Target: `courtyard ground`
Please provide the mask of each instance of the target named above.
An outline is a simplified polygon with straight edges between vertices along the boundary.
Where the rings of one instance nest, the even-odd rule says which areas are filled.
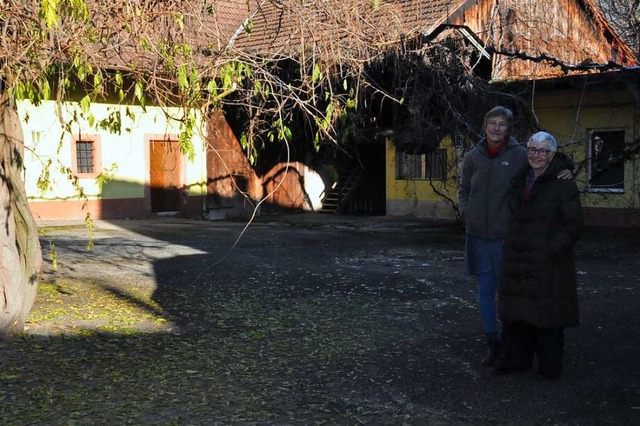
[[[475,300],[475,283],[463,273],[464,230],[457,224],[402,218],[294,214],[262,217],[247,227],[241,222],[211,222],[166,218],[158,220],[97,222],[93,250],[87,251],[88,235],[81,223],[41,223],[41,239],[45,265],[38,296],[24,336],[0,342],[0,425],[230,425],[359,425],[640,425],[640,273],[640,230],[588,229],[576,250],[582,325],[566,332],[565,371],[560,381],[538,382],[531,373],[496,378],[478,363],[485,351]]]

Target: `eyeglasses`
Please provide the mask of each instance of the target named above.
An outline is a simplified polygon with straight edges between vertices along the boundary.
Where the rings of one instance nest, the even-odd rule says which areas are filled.
[[[528,147],[527,150],[529,155],[533,155],[538,154],[544,156],[548,155],[551,151],[551,150],[543,148],[540,148],[538,149],[534,147]]]

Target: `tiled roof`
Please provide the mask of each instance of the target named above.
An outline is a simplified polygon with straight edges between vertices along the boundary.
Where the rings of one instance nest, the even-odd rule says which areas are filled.
[[[250,15],[252,10],[258,9],[260,0],[226,0],[184,1],[178,5],[168,2],[146,2],[142,0],[133,0],[141,12],[132,19],[131,10],[123,11],[121,4],[114,4],[111,10],[102,6],[90,9],[96,28],[101,28],[104,41],[92,45],[88,42],[84,49],[101,58],[103,62],[116,67],[150,66],[159,60],[153,49],[159,49],[164,42],[185,43],[191,47],[197,60],[204,58],[200,54],[209,55],[224,51]],[[180,15],[183,19],[183,25],[177,23]],[[108,25],[99,25],[105,21],[110,21]]]
[[[66,41],[62,36],[59,45],[70,44],[64,52],[83,51],[95,56],[97,62],[127,69],[161,69],[166,65],[161,50],[173,44],[190,46],[197,66],[205,73],[216,74],[217,60],[232,57],[240,50],[251,53],[258,52],[265,57],[290,56],[313,49],[334,58],[358,61],[384,51],[390,46],[397,45],[400,38],[405,34],[408,38],[421,33],[431,34],[436,27],[448,21],[462,23],[477,31],[488,16],[486,12],[495,5],[489,0],[368,0],[353,1],[343,0],[183,0],[179,3],[143,0],[127,0],[140,6],[142,13],[132,15],[130,10],[123,9],[124,0],[120,0],[107,10],[103,4],[92,9],[92,17],[98,25],[103,20],[113,21],[110,26],[95,25],[102,30],[99,42],[77,40],[71,34]],[[579,4],[586,8],[602,29],[609,26],[597,12],[592,0],[580,0]],[[179,51],[175,51],[170,63],[174,65],[182,59]],[[237,52],[224,52],[229,46]],[[622,51],[628,56],[626,46],[621,46]],[[68,33],[73,34],[73,28],[68,28]],[[182,25],[175,21],[183,18]],[[102,0],[90,0],[98,4]]]
[[[350,38],[357,37],[365,38],[373,45],[397,41],[400,36],[424,32],[445,20],[449,14],[466,2],[459,0],[380,0],[375,7],[373,1],[363,1],[355,4],[338,0],[263,0],[253,16],[251,31],[242,32],[235,40],[235,48],[263,51],[261,52],[283,50],[319,39],[319,33],[335,32],[334,40],[341,40],[348,43]],[[358,25],[358,29],[348,27],[354,21]]]
[[[212,2],[208,18],[202,22],[200,28],[191,28],[197,38],[193,41],[199,45],[214,42],[219,51],[227,46],[234,35],[241,29],[243,24],[251,14],[252,10],[256,10],[259,6],[260,0],[217,0]]]
[[[209,49],[215,51],[221,51],[225,49],[238,31],[243,28],[243,24],[254,10],[258,9],[262,0],[210,0],[203,2],[194,2],[201,10],[179,10],[185,18],[184,29],[184,37],[195,50],[201,50]],[[188,6],[189,2],[184,2],[181,7]],[[163,8],[160,2],[157,8]]]

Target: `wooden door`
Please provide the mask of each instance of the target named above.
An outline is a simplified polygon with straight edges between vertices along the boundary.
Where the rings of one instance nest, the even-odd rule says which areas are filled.
[[[165,140],[152,140],[149,147],[150,157],[150,184],[151,206],[152,212],[160,212],[179,211],[180,207],[181,193],[181,155],[178,142]]]

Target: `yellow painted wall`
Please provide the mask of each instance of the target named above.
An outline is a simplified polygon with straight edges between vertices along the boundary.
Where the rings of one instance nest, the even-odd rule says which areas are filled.
[[[589,149],[589,132],[594,129],[601,130],[625,130],[626,145],[640,138],[640,123],[634,100],[630,92],[622,87],[602,84],[577,85],[566,88],[534,91],[533,99],[528,101],[538,119],[538,127],[555,135],[561,151],[571,156],[577,166],[582,165],[575,177],[581,192],[583,207],[592,212],[599,210],[633,215],[631,221],[625,219],[626,223],[637,223],[640,219],[640,159],[627,160],[625,164],[625,187],[623,193],[589,192],[585,160]],[[445,197],[452,198],[456,203],[458,153],[449,140],[445,140],[441,146],[448,147],[448,160],[451,170],[446,181],[405,180],[396,178],[396,151],[390,139],[387,143],[386,162],[387,214],[435,218],[455,218],[455,211]],[[600,219],[591,223],[607,225],[608,219]],[[447,196],[438,195],[436,190]]]
[[[632,159],[625,162],[625,180],[623,193],[601,193],[589,191],[588,179],[585,162],[589,151],[589,134],[591,130],[625,130],[625,144],[630,144],[639,137],[639,129],[634,100],[629,92],[623,89],[612,89],[607,86],[585,87],[536,93],[533,100],[540,127],[554,135],[560,146],[559,150],[571,156],[576,165],[582,165],[576,176],[576,181],[582,192],[583,207],[627,209],[638,209],[640,205],[638,197],[639,187],[639,163],[637,159]]]
[[[449,171],[447,180],[397,179],[396,149],[390,138],[386,142],[386,214],[392,216],[408,216],[432,218],[456,218],[456,212],[447,198],[456,201],[457,183],[456,175],[457,169],[456,164],[456,151],[451,146],[450,140],[446,139],[441,146],[450,148],[447,154],[447,162]]]
[[[72,136],[64,131],[59,116],[70,125],[71,132],[101,136],[101,163],[103,168],[117,167],[112,180],[102,188],[93,178],[80,179],[79,183],[89,199],[108,199],[143,198],[145,185],[150,184],[147,135],[170,135],[174,138],[181,134],[177,121],[168,119],[167,115],[181,117],[183,112],[177,108],[161,109],[157,107],[147,107],[145,112],[141,107],[129,106],[130,116],[125,113],[125,106],[112,105],[95,103],[91,105],[91,111],[97,122],[107,117],[111,112],[119,110],[122,120],[122,132],[117,134],[91,127],[86,119],[80,118],[77,123],[72,121],[74,116],[81,117],[80,108],[73,104],[64,104],[60,109],[54,101],[48,101],[36,106],[27,101],[22,101],[18,109],[22,121],[25,143],[25,185],[30,202],[65,200],[78,200],[77,192],[68,178],[59,171],[61,166],[70,168],[72,164]],[[196,131],[193,140],[196,157],[194,161],[183,160],[182,180],[189,189],[189,195],[205,194],[206,170],[205,137],[202,131]],[[50,159],[53,163],[51,170],[51,189],[44,192],[36,186],[44,165]]]

